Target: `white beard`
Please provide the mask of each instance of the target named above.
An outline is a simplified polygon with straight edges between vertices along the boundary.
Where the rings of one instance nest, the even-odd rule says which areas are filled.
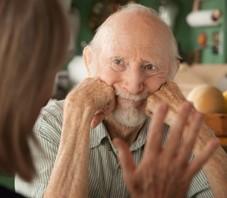
[[[147,118],[147,117],[144,112],[143,112],[137,108],[133,105],[129,105],[131,104],[129,102],[128,105],[124,107],[120,106],[117,106],[115,110],[112,113],[112,115],[113,119],[122,125],[129,128],[137,127],[141,125]],[[138,102],[147,98],[147,92],[142,93],[137,95],[131,94],[122,89],[118,87],[115,87],[115,91],[116,95],[117,96],[121,98],[131,100],[137,102]]]
[[[146,120],[147,116],[145,114],[134,107],[130,107],[126,109],[120,108],[114,109],[116,110],[112,112],[113,117],[117,122],[126,127],[136,127],[142,124]]]

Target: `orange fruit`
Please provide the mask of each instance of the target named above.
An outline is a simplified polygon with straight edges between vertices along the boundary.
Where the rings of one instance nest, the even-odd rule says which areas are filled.
[[[225,113],[227,113],[227,90],[223,92],[223,95],[225,103]]]

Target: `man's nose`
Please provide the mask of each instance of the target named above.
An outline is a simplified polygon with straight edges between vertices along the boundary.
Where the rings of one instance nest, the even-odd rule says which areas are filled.
[[[123,85],[125,90],[126,89],[129,93],[134,94],[138,94],[142,92],[143,92],[144,88],[144,79],[142,75],[139,70],[134,69],[130,69],[129,71],[124,74],[125,75]]]

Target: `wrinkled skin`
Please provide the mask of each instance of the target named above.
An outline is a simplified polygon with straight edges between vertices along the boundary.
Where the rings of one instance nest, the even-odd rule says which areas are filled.
[[[114,108],[115,104],[115,98],[114,89],[101,80],[92,78],[87,78],[81,83],[77,86],[67,95],[64,106],[65,115],[69,115],[69,111],[70,112],[74,110],[76,106],[82,109],[89,109],[93,116],[91,125],[94,127],[103,120],[105,116],[111,113]]]
[[[168,125],[172,125],[174,121],[174,117],[176,117],[178,111],[181,104],[186,101],[185,97],[183,95],[177,85],[172,81],[168,81],[161,86],[159,90],[150,95],[147,99],[147,103],[145,108],[145,112],[149,115],[153,112],[156,105],[163,102],[167,104],[168,104],[169,108],[168,116],[167,116],[165,121]]]
[[[113,110],[115,103],[114,92],[113,88],[100,80],[88,78],[82,82],[69,93],[65,100],[64,107],[64,114],[62,132],[59,148],[55,163],[47,189],[45,193],[44,197],[53,197],[57,198],[68,197],[66,198],[75,197],[81,198],[88,197],[88,175],[89,153],[89,139],[90,125],[95,126],[107,115]]]

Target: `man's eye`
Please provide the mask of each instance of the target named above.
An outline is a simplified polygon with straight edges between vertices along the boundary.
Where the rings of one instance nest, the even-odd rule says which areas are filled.
[[[114,64],[118,65],[122,65],[123,64],[123,60],[121,59],[115,59],[113,60]]]
[[[147,64],[143,66],[143,68],[146,72],[150,72],[154,73],[158,71],[158,67],[155,65],[151,64]]]
[[[111,66],[114,71],[123,71],[125,69],[125,65],[124,60],[119,58],[116,58],[112,60],[112,66]]]

